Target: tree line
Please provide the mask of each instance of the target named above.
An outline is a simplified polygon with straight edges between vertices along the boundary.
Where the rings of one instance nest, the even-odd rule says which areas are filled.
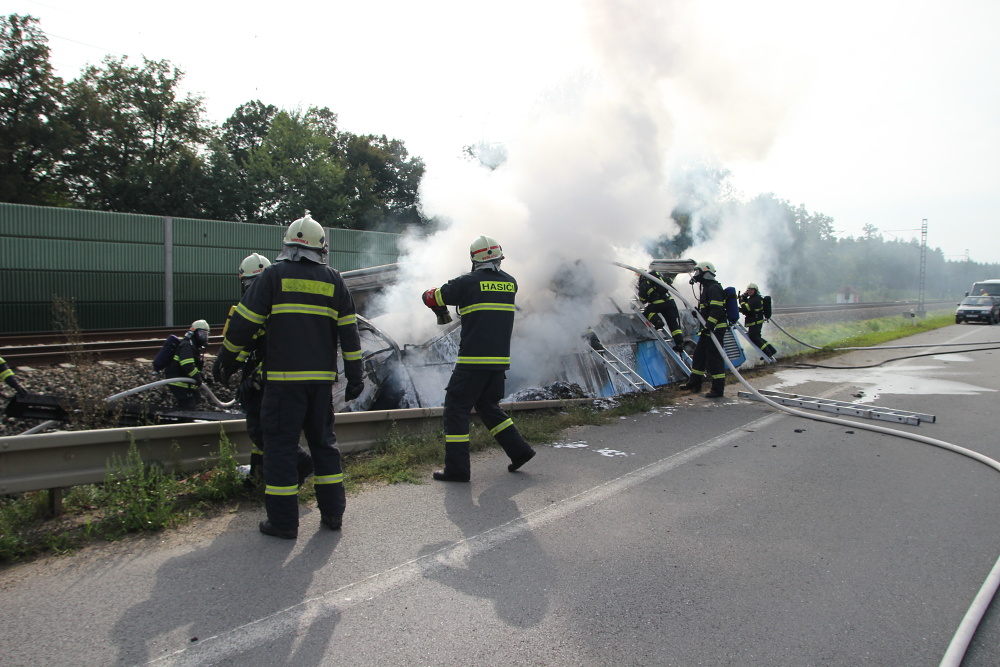
[[[238,107],[220,127],[207,124],[202,98],[178,90],[184,74],[164,60],[132,65],[124,58],[108,57],[67,83],[54,74],[46,38],[34,16],[0,16],[0,201],[16,203],[285,225],[307,210],[329,227],[396,232],[433,224],[419,213],[416,193],[425,168],[420,157],[411,157],[402,141],[376,135],[359,135],[339,129],[336,114],[326,107],[287,111],[254,99]],[[676,177],[670,185],[679,202],[669,216],[679,229],[660,236],[648,246],[654,257],[686,257],[688,249],[726,231],[722,220],[736,220],[750,228],[772,247],[774,260],[758,274],[778,303],[826,303],[848,289],[858,291],[864,301],[915,299],[919,291],[922,249],[916,241],[889,240],[871,223],[858,238],[838,236],[831,217],[793,205],[769,192],[746,202],[733,194],[726,170],[697,164]],[[977,280],[1000,277],[1000,265],[947,259],[939,248],[928,248],[924,259],[926,299],[958,298]],[[464,148],[468,158],[494,170],[507,158],[502,146],[481,144]]]
[[[48,43],[37,18],[14,14],[0,18],[0,202],[286,225],[307,209],[327,226],[363,230],[397,231],[427,223],[417,209],[417,189],[425,168],[422,159],[410,156],[403,142],[380,135],[358,135],[338,128],[337,115],[325,106],[289,111],[255,100],[240,105],[220,127],[208,124],[202,98],[178,90],[184,74],[165,60],[129,64],[127,58],[106,57],[100,65],[88,65],[77,78],[67,82],[54,74]]]
[[[861,301],[874,302],[918,299],[920,289],[921,264],[923,264],[925,300],[960,299],[975,281],[1000,277],[1000,264],[976,262],[965,259],[947,259],[940,248],[923,248],[917,240],[886,239],[882,231],[872,223],[866,224],[860,236],[838,235],[833,218],[779,198],[774,193],[763,193],[746,202],[734,195],[728,170],[701,165],[690,169],[672,185],[679,201],[670,216],[680,229],[680,233],[661,237],[651,244],[650,251],[656,257],[686,257],[688,249],[709,239],[724,240],[728,224],[747,225],[771,251],[768,265],[757,267],[760,278],[755,281],[766,285],[776,303],[789,304],[835,303],[838,293],[857,292]],[[718,266],[721,277],[726,267]],[[733,239],[734,247],[742,241]]]

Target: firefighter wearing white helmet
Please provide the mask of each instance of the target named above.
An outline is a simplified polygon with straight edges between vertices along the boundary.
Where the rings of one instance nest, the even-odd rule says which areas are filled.
[[[498,404],[505,394],[505,374],[510,365],[510,343],[515,313],[516,280],[499,268],[504,257],[501,245],[492,237],[483,235],[475,239],[470,246],[470,256],[473,263],[471,271],[423,293],[423,302],[436,313],[446,306],[457,306],[461,321],[461,331],[457,361],[446,389],[443,418],[445,434],[445,461],[443,470],[433,472],[433,479],[441,481],[468,482],[471,476],[470,455],[470,415],[473,408],[510,459],[508,471],[515,472],[536,454]]]
[[[286,230],[283,240],[284,248],[275,261],[306,259],[310,261],[322,264],[327,264],[328,244],[324,228],[306,211],[304,216],[292,222]]]
[[[739,296],[740,311],[745,315],[744,323],[747,329],[748,336],[753,344],[765,354],[772,357],[776,354],[776,349],[767,341],[761,335],[763,324],[770,314],[770,297],[762,297],[756,283],[752,282],[747,285],[745,292]]]
[[[242,260],[239,267],[238,273],[243,289],[244,293],[252,281],[272,264],[266,257],[257,253],[252,253]]]
[[[721,346],[726,332],[729,326],[725,305],[726,296],[723,287],[715,278],[716,272],[714,264],[705,261],[696,263],[690,283],[700,283],[701,292],[697,309],[704,323],[692,358],[691,374],[687,383],[682,387],[693,392],[699,392],[707,374],[711,379],[711,390],[704,395],[709,398],[720,398],[724,395],[725,383],[725,363],[718,349],[709,336],[714,336]]]
[[[246,482],[247,487],[255,488],[263,483],[263,436],[261,415],[264,381],[262,364],[266,347],[266,323],[261,325],[251,341],[236,357],[241,373],[241,379],[236,392],[237,403],[246,416],[247,433],[251,441],[250,467]],[[245,294],[255,281],[272,263],[260,253],[251,253],[239,263],[238,274],[241,286],[241,294]],[[309,453],[299,444],[297,453],[299,487],[312,473],[312,461]],[[223,337],[227,334],[232,317],[238,305],[233,305],[230,309],[223,330]]]
[[[261,418],[264,447],[263,463],[267,517],[258,527],[266,535],[288,539],[296,539],[299,527],[297,451],[300,432],[304,434],[312,457],[315,490],[321,525],[333,530],[340,530],[346,505],[340,454],[334,430],[333,387],[338,377],[338,347],[342,355],[347,384],[343,395],[348,402],[359,397],[364,389],[361,347],[354,301],[340,273],[327,265],[327,241],[324,229],[307,214],[290,224],[283,238],[283,249],[272,266],[262,272],[237,305],[212,372],[224,384],[239,366],[238,355],[251,343],[263,323],[268,323],[264,349]]]
[[[210,328],[206,320],[200,319],[193,322],[188,330],[176,346],[173,357],[165,372],[165,378],[191,378],[195,383],[180,381],[169,383],[168,386],[181,410],[194,410],[198,402],[198,388],[208,379],[203,375],[204,351],[207,346]]]
[[[473,267],[484,262],[498,262],[504,259],[502,248],[497,240],[490,236],[483,235],[475,239],[470,246],[470,257],[473,263]]]

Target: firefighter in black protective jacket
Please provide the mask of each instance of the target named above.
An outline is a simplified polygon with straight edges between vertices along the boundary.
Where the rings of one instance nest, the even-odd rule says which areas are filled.
[[[513,329],[517,284],[514,278],[500,269],[500,262],[504,257],[502,249],[494,237],[480,236],[469,246],[473,269],[435,289],[427,290],[423,296],[423,302],[437,314],[439,323],[449,322],[446,306],[457,305],[461,320],[461,333],[457,362],[446,389],[443,419],[445,434],[445,469],[433,472],[433,478],[440,481],[468,482],[470,478],[470,414],[473,407],[511,461],[507,469],[513,473],[534,456],[535,452],[522,436],[498,403],[504,397],[506,371],[510,366],[510,342]]]
[[[247,482],[248,487],[254,488],[261,483],[263,472],[263,438],[260,412],[262,403],[264,381],[262,364],[266,346],[266,326],[262,325],[254,335],[250,343],[240,351],[237,357],[241,372],[241,379],[236,392],[237,402],[245,413],[247,433],[251,441],[250,467]],[[241,288],[241,296],[245,294],[251,285],[271,264],[267,258],[257,253],[252,253],[241,261],[238,271]],[[300,488],[313,471],[311,455],[299,444],[297,448],[298,464],[298,478]],[[229,323],[236,309],[236,304],[230,308],[223,330],[223,338],[228,333]]]
[[[16,392],[19,397],[23,397],[27,395],[27,391],[20,383],[14,372],[7,362],[0,356],[0,380],[2,380]]]
[[[338,340],[348,382],[344,398],[352,401],[363,392],[361,349],[354,301],[340,274],[328,266],[325,230],[308,214],[290,224],[284,236],[284,248],[274,263],[255,280],[236,308],[212,373],[224,384],[238,368],[238,354],[249,344],[260,327],[267,321],[266,350],[263,363],[264,383],[261,414],[264,449],[263,461],[267,518],[259,523],[261,533],[290,540],[297,537],[299,523],[298,500],[297,448],[300,432],[304,433],[312,456],[316,497],[322,524],[333,530],[340,530],[346,504],[340,455],[334,431],[333,384],[337,378]]]
[[[658,329],[662,329],[665,320],[674,344],[674,349],[678,352],[682,350],[684,341],[680,324],[678,308],[671,294],[663,286],[644,275],[639,275],[637,291],[639,300],[644,304],[643,315]],[[672,279],[654,271],[650,271],[651,275],[670,285],[672,284]],[[662,319],[656,315],[662,315]]]
[[[745,316],[744,322],[747,329],[748,336],[753,344],[757,346],[760,350],[769,356],[774,357],[776,353],[776,348],[763,338],[761,333],[765,318],[764,300],[756,283],[751,282],[739,299],[740,310]]]
[[[704,321],[692,359],[692,370],[689,380],[682,388],[695,392],[700,392],[706,373],[711,376],[711,390],[704,395],[709,398],[720,398],[724,396],[725,382],[725,363],[720,353],[709,336],[714,336],[721,346],[727,329],[729,325],[725,307],[725,292],[720,283],[715,280],[715,266],[710,262],[701,262],[696,265],[691,283],[700,283],[701,292],[697,309]]]
[[[171,362],[167,368],[165,374],[167,378],[189,378],[195,380],[195,384],[180,381],[169,383],[168,387],[181,410],[193,410],[197,407],[199,395],[198,387],[202,385],[206,379],[202,371],[204,364],[204,351],[208,344],[209,326],[205,319],[194,321],[189,330],[177,344]]]

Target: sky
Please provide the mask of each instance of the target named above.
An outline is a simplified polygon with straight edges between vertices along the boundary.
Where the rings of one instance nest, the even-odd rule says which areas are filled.
[[[498,4],[453,0],[408,0],[243,2],[176,0],[168,4],[114,0],[1,0],[0,12],[36,15],[48,36],[56,73],[68,80],[107,55],[166,60],[186,73],[181,89],[204,97],[208,121],[221,124],[238,105],[255,99],[287,109],[326,106],[338,114],[342,129],[399,138],[428,165],[424,201],[427,210],[457,219],[455,248],[465,245],[484,223],[534,245],[611,226],[617,244],[630,247],[670,201],[669,176],[688,160],[708,160],[729,170],[738,195],[749,198],[763,191],[833,218],[837,233],[858,236],[866,223],[877,226],[887,238],[918,239],[922,219],[928,219],[928,246],[942,248],[946,258],[1000,263],[1000,243],[994,230],[1000,215],[1000,89],[994,78],[1000,59],[1000,3],[978,0],[811,3],[787,0],[508,0]],[[482,141],[510,146],[509,173],[470,174],[460,158],[463,146]],[[781,261],[766,252],[766,242],[735,227],[731,237],[692,251],[730,261],[724,247],[749,243],[762,248],[755,261]],[[585,220],[579,224],[562,213],[579,205]],[[758,274],[744,266],[731,277],[754,279]],[[601,233],[595,243],[607,248],[608,239]]]

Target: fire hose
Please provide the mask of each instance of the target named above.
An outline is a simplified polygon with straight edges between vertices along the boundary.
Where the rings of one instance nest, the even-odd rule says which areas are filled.
[[[876,425],[862,423],[819,414],[812,414],[784,406],[763,395],[740,375],[716,337],[710,335],[709,339],[713,342],[727,367],[742,385],[758,399],[776,409],[802,418],[871,431],[912,440],[951,451],[975,460],[1000,472],[1000,462],[974,451],[940,440]],[[978,625],[1000,586],[1000,556],[991,570],[956,631],[940,663],[940,667],[959,667]],[[673,286],[641,269],[617,262],[612,263],[618,266],[645,276],[666,289],[694,312],[703,327],[708,325],[704,319]],[[840,348],[857,350],[871,348]]]
[[[104,399],[105,403],[109,404],[127,396],[139,393],[154,388],[176,382],[185,382],[191,384],[198,384],[193,378],[169,378],[150,383],[128,390],[115,394]],[[201,389],[208,397],[210,401],[219,407],[226,408],[232,407],[235,403],[235,399],[227,402],[223,402],[219,400],[206,384],[202,384]],[[55,420],[48,420],[20,434],[21,435],[27,435],[39,432],[57,423]]]

